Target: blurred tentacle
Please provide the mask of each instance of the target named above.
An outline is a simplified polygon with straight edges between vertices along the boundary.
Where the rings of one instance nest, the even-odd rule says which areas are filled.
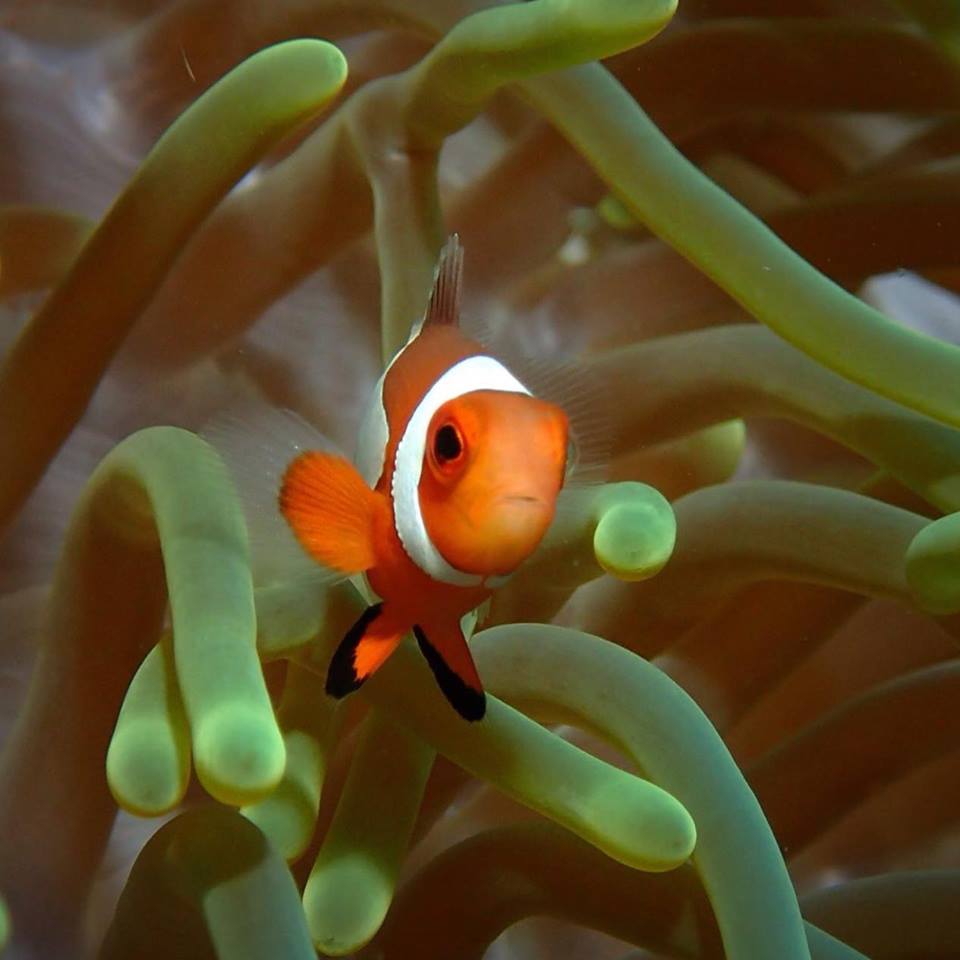
[[[850,878],[863,877],[877,873],[953,866],[960,836],[956,822],[956,811],[960,796],[960,751],[953,750],[911,772],[877,792],[791,860],[791,871],[800,887],[816,889],[829,871],[837,871]]]
[[[721,733],[732,727],[757,701],[812,652],[855,612],[863,601],[854,595],[815,585],[761,582],[747,587],[728,600],[716,613],[700,621],[655,659],[656,665],[679,683],[701,706]]]
[[[913,136],[907,138],[903,143],[879,157],[867,168],[867,173],[880,174],[896,171],[903,171],[932,162],[954,158],[960,150],[960,118],[949,115],[945,118],[933,120]]]
[[[439,754],[432,767],[424,792],[423,800],[418,811],[417,819],[411,837],[411,846],[414,851],[414,856],[418,856],[417,845],[431,830],[438,820],[446,814],[448,809],[456,807],[458,795],[472,783],[467,772]]]
[[[444,237],[437,182],[438,151],[434,149],[414,149],[407,143],[405,127],[397,121],[402,115],[404,88],[391,84],[374,86],[357,94],[345,121],[372,191],[374,236],[376,240],[381,281],[381,350],[383,363],[388,362],[405,340],[413,323],[423,314],[439,249]]]
[[[906,960],[920,955],[928,960],[948,960],[960,953],[960,921],[957,916],[956,905],[960,896],[960,870],[933,870],[929,871],[908,871],[849,881],[806,896],[802,902],[804,913],[811,920],[875,960]]]
[[[825,17],[837,15],[848,15],[852,9],[862,16],[872,15],[880,19],[897,20],[892,16],[887,0],[855,0],[855,4],[847,0],[784,0],[776,9],[776,16],[781,18],[800,17]],[[688,11],[692,20],[699,17],[720,18],[752,16],[770,13],[771,7],[762,0],[689,0]]]
[[[682,140],[732,116],[765,110],[776,112],[845,111],[924,113],[949,111],[960,106],[960,80],[950,59],[914,32],[901,26],[859,18],[818,20],[770,17],[771,5],[762,3],[750,18],[702,23],[666,36],[657,44],[624,54],[611,67],[670,139]]]
[[[957,266],[955,252],[960,235],[960,161],[950,158],[890,175],[847,183],[841,188],[769,217],[769,224],[782,239],[824,273],[848,283],[857,283],[872,275],[900,269],[939,269]],[[861,242],[864,237],[870,237],[870,243]]]
[[[325,42],[303,40],[265,51],[249,60],[197,101],[162,137],[84,247],[68,274],[53,292],[0,364],[0,442],[8,464],[0,480],[0,529],[7,524],[83,412],[104,371],[135,320],[160,283],[190,234],[251,165],[282,137],[322,109],[338,91],[345,77],[345,62],[338,50]],[[123,276],[124,283],[110,283],[107,276]],[[150,224],[150,231],[139,229],[144,221]]]
[[[744,162],[723,154],[705,157],[700,164],[706,173],[755,213],[790,247],[826,275],[851,287],[876,274],[908,269],[936,272],[956,268],[955,239],[960,231],[960,166],[952,156],[905,168],[886,171],[869,170],[865,175],[849,177],[816,195],[801,200],[788,194],[779,182],[766,176],[766,171],[746,166]],[[737,172],[746,186],[754,186],[753,197],[733,177]]]
[[[797,737],[780,746],[747,770],[748,776],[784,847],[796,852],[876,789],[877,783],[888,783],[905,775],[912,768],[956,746],[960,726],[950,705],[956,702],[960,679],[960,666],[953,662],[929,667],[893,681],[828,714]],[[804,794],[804,804],[795,803],[799,790]]]
[[[533,315],[514,318],[510,332],[537,348],[541,339],[546,350],[558,342],[562,351],[570,355],[585,351],[606,350],[657,337],[686,332],[716,323],[728,323],[738,315],[736,305],[711,281],[665,244],[652,240],[615,248],[585,264],[560,269],[537,304]]]
[[[737,721],[727,732],[727,740],[742,763],[749,763],[771,751],[826,715],[869,692],[904,675],[953,659],[956,655],[956,638],[926,615],[897,601],[876,600],[859,604],[847,621],[842,623],[746,712]]]
[[[746,429],[742,420],[735,419],[699,429],[683,436],[656,444],[643,444],[617,458],[610,465],[606,473],[613,480],[633,480],[651,484],[670,501],[702,487],[717,484],[731,479],[743,457],[746,441]]]
[[[164,4],[154,15],[114,39],[101,50],[102,70],[113,96],[145,122],[154,125],[168,122],[174,113],[240,61],[266,46],[305,36],[320,36],[331,40],[378,29],[409,30],[432,38],[448,30],[458,21],[479,8],[475,0],[446,0],[442,5],[426,0],[406,0],[402,3],[360,2],[345,4],[336,0],[277,0],[268,8],[256,0],[180,0]]]
[[[470,251],[468,287],[482,290],[495,289],[537,268],[560,248],[569,231],[568,219],[571,203],[595,201],[598,190],[594,176],[587,166],[551,126],[541,122],[516,138],[490,168],[450,200],[450,221],[456,224],[466,249]],[[522,245],[505,244],[502,238],[515,235],[525,237]],[[535,233],[528,230],[531,223],[538,224]]]
[[[784,184],[802,196],[818,193],[838,185],[849,172],[849,163],[827,133],[819,129],[802,115],[796,118],[786,118],[778,111],[757,115],[752,111],[748,115],[734,117],[709,129],[683,144],[685,154],[699,164],[707,157],[720,153],[731,152],[750,161],[777,178]]]
[[[370,88],[369,96],[358,98],[370,117],[368,102],[373,98],[380,122],[363,124],[363,135],[353,137],[361,147],[375,133],[376,151],[362,150],[364,165],[373,186],[376,235],[381,256],[383,353],[386,360],[401,346],[412,322],[422,313],[439,242],[442,237],[436,185],[436,154],[446,137],[470,123],[499,88],[532,74],[608,55],[649,39],[664,27],[674,11],[676,0],[652,0],[628,10],[612,3],[569,5],[546,0],[539,6],[515,4],[480,11],[461,21],[418,63],[404,75],[402,84]],[[400,151],[384,163],[377,161],[383,155],[385,116],[400,128],[387,130],[387,142],[393,141]]]
[[[921,25],[930,37],[936,41],[955,62],[960,62],[960,12],[952,5],[939,3],[934,0],[897,0],[897,4],[915,21]]]
[[[255,589],[258,654],[266,661],[299,656],[299,651],[321,634],[320,642],[328,645],[332,654],[334,644],[340,640],[362,611],[361,601],[354,587],[348,582],[337,583],[332,586],[307,582],[282,582]],[[307,671],[315,668],[304,662],[301,667]]]
[[[28,207],[2,207],[0,211],[0,299],[47,288],[60,281],[73,263],[94,227],[86,218],[51,209]]]

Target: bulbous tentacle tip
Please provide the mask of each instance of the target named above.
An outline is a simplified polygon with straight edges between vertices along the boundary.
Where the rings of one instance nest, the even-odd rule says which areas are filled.
[[[641,5],[627,5],[611,0],[578,4],[574,7],[577,26],[586,34],[604,31],[611,36],[620,38],[625,49],[646,42],[666,27],[675,14],[678,6],[678,0],[657,0]]]
[[[598,564],[607,572],[621,580],[636,581],[648,579],[658,573],[671,558],[676,538],[676,521],[670,504],[657,490],[642,484],[631,484],[616,501],[603,509],[594,533],[594,551]]]
[[[235,806],[255,802],[270,794],[281,780],[286,762],[286,751],[282,736],[272,715],[250,708],[243,702],[225,704],[200,721],[194,735],[195,768],[202,785],[216,800]]]
[[[392,884],[385,884],[381,865],[369,859],[362,850],[355,855],[345,852],[325,868],[312,874],[304,890],[303,905],[311,938],[316,948],[325,956],[345,956],[353,954],[371,940],[382,924],[392,901]]]
[[[114,734],[107,753],[106,770],[109,788],[119,807],[137,816],[150,817],[159,816],[173,809],[183,798],[189,780],[189,756],[184,757],[178,749],[176,740],[159,720],[142,720],[125,725]]]
[[[284,779],[274,792],[260,802],[246,806],[241,809],[242,814],[263,832],[286,862],[292,864],[301,857],[307,848],[316,822],[316,815],[309,798],[290,781]]]
[[[960,513],[954,513],[932,522],[919,531],[910,543],[904,558],[905,576],[911,593],[919,606],[926,612],[937,615],[948,615],[960,611]]]
[[[281,42],[257,52],[250,57],[248,62],[282,60],[284,68],[294,72],[301,78],[313,75],[315,98],[319,91],[321,97],[331,99],[337,95],[347,79],[348,67],[346,59],[338,47],[331,42],[317,38],[298,38]]]
[[[654,784],[644,781],[630,783],[625,779],[611,778],[604,789],[593,798],[597,810],[604,813],[605,836],[591,838],[596,845],[615,860],[633,868],[654,873],[671,871],[684,863],[693,855],[697,839],[696,825],[689,811],[676,797]]]

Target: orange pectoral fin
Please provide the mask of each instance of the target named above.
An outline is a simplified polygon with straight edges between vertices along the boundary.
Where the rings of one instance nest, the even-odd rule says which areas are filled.
[[[377,511],[385,508],[382,497],[368,487],[355,467],[343,457],[311,450],[295,458],[284,473],[279,494],[279,508],[302,547],[318,562],[335,570],[354,575],[375,565],[374,532]]]
[[[375,672],[396,648],[407,629],[383,612],[383,604],[379,603],[369,607],[347,633],[332,657],[326,680],[325,689],[328,694],[339,699],[356,690]]]
[[[469,649],[458,622],[446,623],[431,622],[426,629],[417,624],[413,628],[420,648],[441,690],[458,714],[468,721],[480,720],[485,714],[485,694]]]

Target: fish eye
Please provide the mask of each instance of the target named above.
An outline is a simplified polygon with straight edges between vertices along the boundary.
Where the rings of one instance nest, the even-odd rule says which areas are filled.
[[[433,451],[437,463],[442,466],[459,458],[463,451],[463,444],[461,436],[456,427],[450,423],[446,423],[439,428],[434,436]]]

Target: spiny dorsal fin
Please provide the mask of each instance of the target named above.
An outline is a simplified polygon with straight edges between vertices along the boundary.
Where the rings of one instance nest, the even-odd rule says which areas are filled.
[[[440,253],[433,286],[424,321],[424,326],[435,324],[456,324],[459,317],[463,269],[463,250],[457,234],[451,234]]]

